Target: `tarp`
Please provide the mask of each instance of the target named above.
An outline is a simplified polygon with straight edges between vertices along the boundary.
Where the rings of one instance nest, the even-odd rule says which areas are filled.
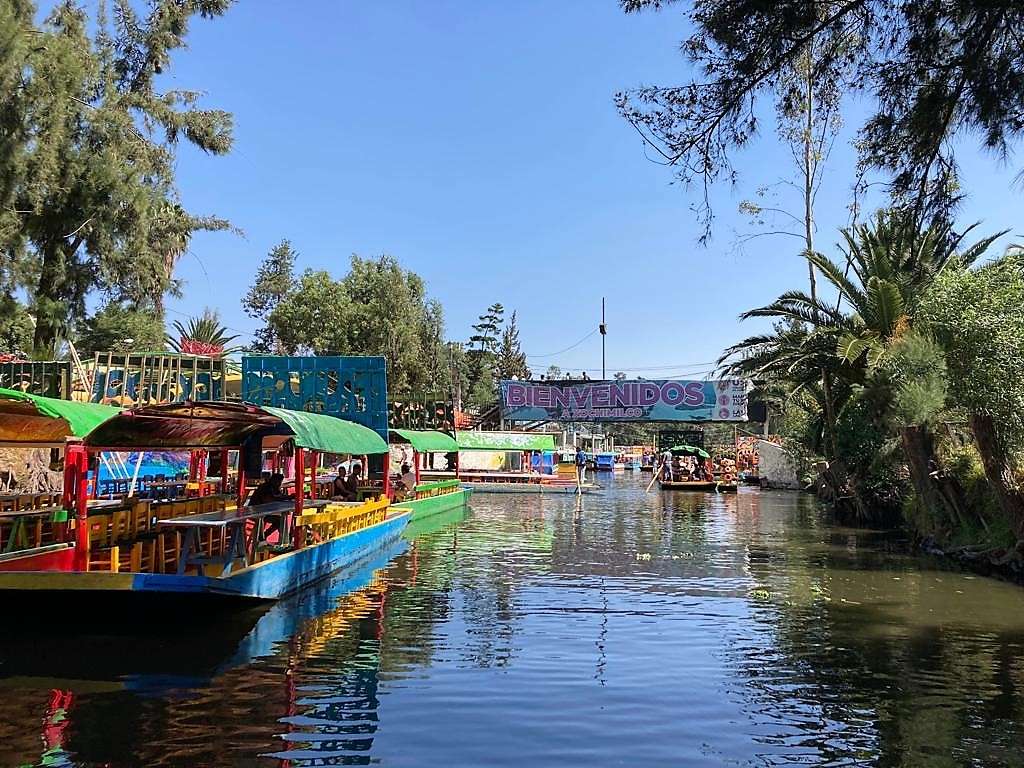
[[[551,434],[519,432],[500,432],[460,431],[455,435],[459,450],[504,451],[553,451],[555,447],[554,438]]]
[[[62,400],[4,388],[0,388],[0,443],[30,446],[61,444],[69,436],[82,437],[99,425],[120,413],[120,409],[111,406]]]
[[[422,453],[441,452],[445,453],[458,451],[459,447],[455,439],[443,432],[430,430],[425,431],[402,429],[394,429],[389,431],[391,436],[398,436],[405,442],[409,443],[417,451]]]
[[[172,450],[196,448],[239,447],[248,437],[270,435],[292,436],[297,446],[331,453],[352,454],[384,454],[389,449],[384,440],[369,428],[331,416],[239,403],[187,402],[141,407],[125,411],[101,425],[87,436],[85,443],[93,448]]]
[[[388,452],[388,446],[381,436],[365,426],[330,416],[267,406],[261,406],[263,411],[278,417],[288,425],[294,434],[294,443],[300,447],[340,454],[383,454]]]
[[[677,445],[670,448],[669,451],[674,455],[680,455],[697,456],[701,458],[708,459],[710,458],[710,454],[698,447],[687,445]]]

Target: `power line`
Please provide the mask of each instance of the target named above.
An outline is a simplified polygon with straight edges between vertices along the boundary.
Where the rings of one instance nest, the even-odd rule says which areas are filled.
[[[584,342],[600,331],[600,328],[596,328],[589,333],[577,342],[570,346],[564,349],[554,353],[535,355],[527,355],[527,359],[535,359],[555,357],[578,347]]]

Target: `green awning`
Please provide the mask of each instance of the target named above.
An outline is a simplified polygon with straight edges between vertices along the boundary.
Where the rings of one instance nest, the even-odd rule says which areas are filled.
[[[364,426],[331,416],[271,407],[229,402],[186,402],[141,407],[124,411],[89,434],[84,442],[94,448],[161,450],[237,447],[251,437],[292,437],[297,446],[322,452],[345,454],[385,454],[388,450],[387,443],[374,431]]]
[[[301,447],[338,454],[371,455],[388,453],[388,446],[382,437],[368,427],[331,416],[267,406],[261,406],[263,411],[278,417],[289,426],[294,434],[295,444]]]
[[[402,429],[389,430],[391,441],[408,443],[417,451],[422,453],[441,452],[445,453],[458,451],[459,447],[454,438],[442,432],[433,430],[425,431]],[[396,440],[396,436],[401,439]]]
[[[710,454],[698,447],[687,445],[677,445],[670,448],[669,451],[674,455],[680,455],[695,456],[706,459],[710,459]]]
[[[459,450],[502,451],[553,451],[555,447],[554,436],[550,434],[521,432],[500,432],[460,431],[455,435]]]
[[[55,399],[0,387],[0,444],[31,446],[61,445],[68,436],[82,437],[96,427],[120,413],[120,409],[112,406]]]

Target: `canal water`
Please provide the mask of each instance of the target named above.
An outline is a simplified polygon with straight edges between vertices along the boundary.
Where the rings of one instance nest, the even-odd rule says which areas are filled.
[[[646,476],[610,479],[607,493],[582,498],[478,494],[463,519],[441,519],[371,565],[267,610],[233,617],[221,625],[162,635],[74,638],[71,631],[3,633],[0,649],[0,766],[302,766],[378,764],[384,766],[1024,766],[1024,589],[949,570],[939,561],[908,555],[890,536],[828,526],[807,496],[749,490],[730,496],[645,492]]]

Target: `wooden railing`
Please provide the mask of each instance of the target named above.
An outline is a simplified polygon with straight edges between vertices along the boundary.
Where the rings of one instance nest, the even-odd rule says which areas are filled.
[[[427,498],[456,492],[461,489],[461,482],[458,480],[445,480],[428,483],[423,483],[416,485],[414,491],[416,499]]]
[[[336,502],[328,504],[321,510],[306,512],[300,515],[296,520],[295,540],[309,544],[328,540],[360,530],[384,521],[390,503],[388,499],[382,497],[357,503]]]

